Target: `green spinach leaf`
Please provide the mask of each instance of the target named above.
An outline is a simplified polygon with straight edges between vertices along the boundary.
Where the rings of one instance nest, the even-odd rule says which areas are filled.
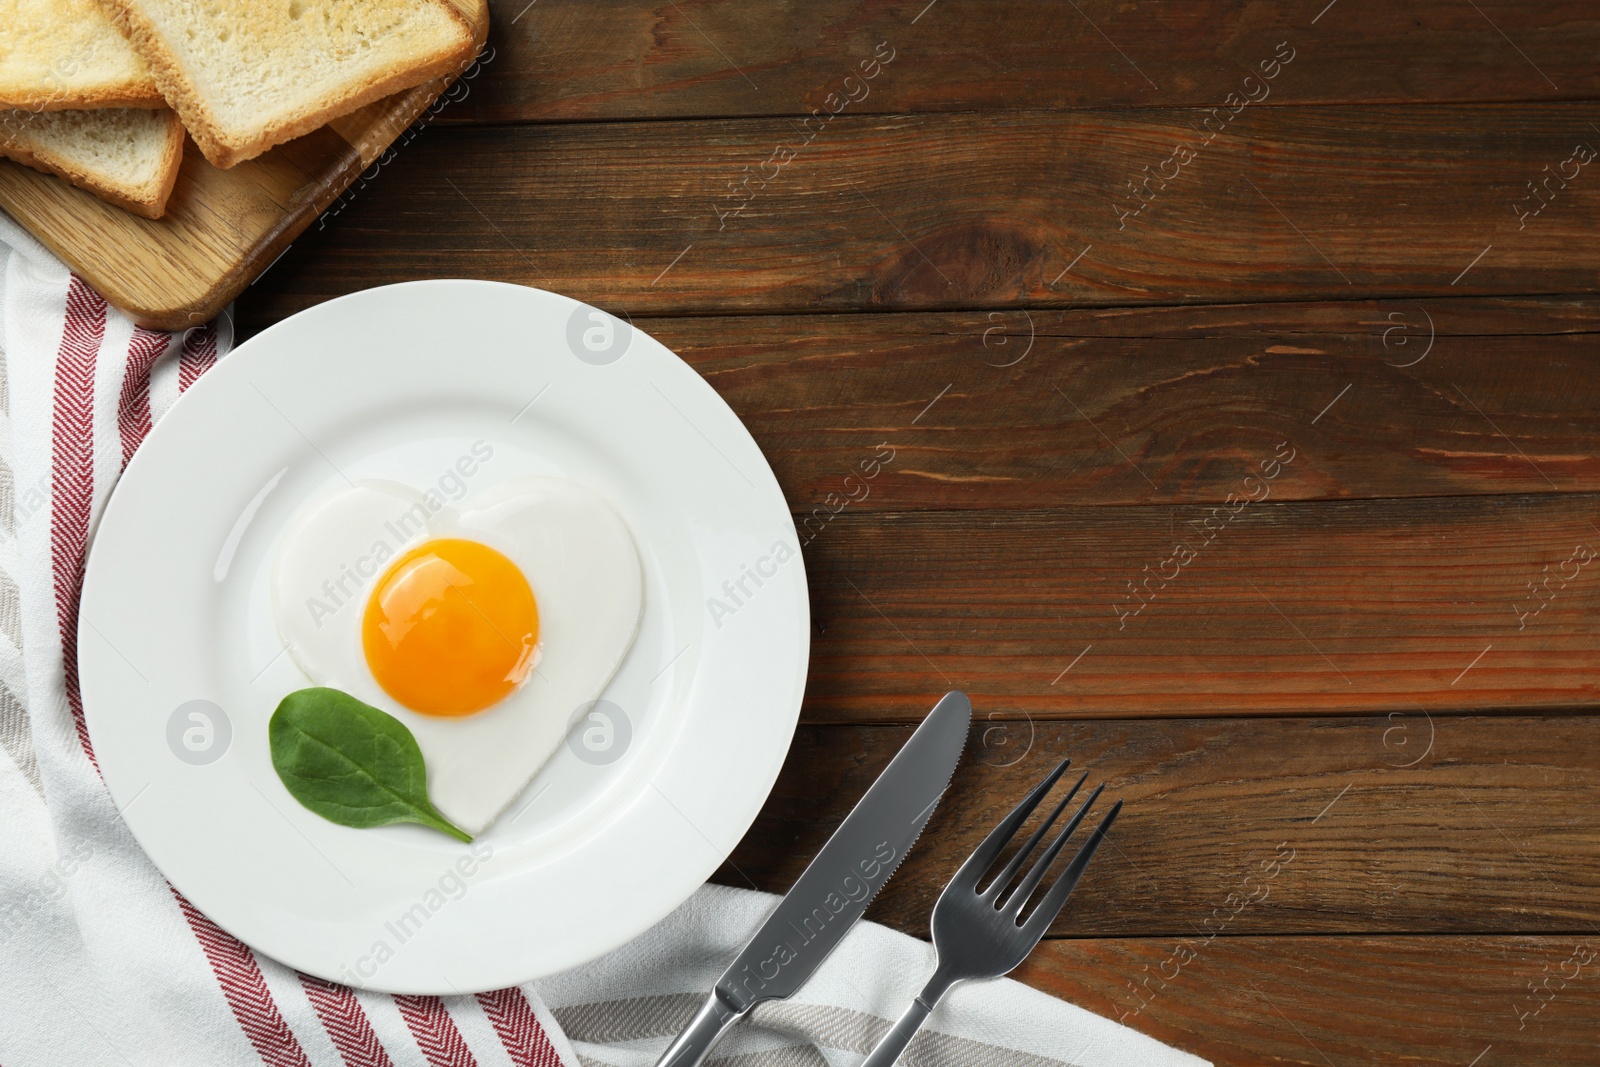
[[[306,808],[339,825],[364,828],[409,821],[431,827],[465,842],[473,838],[446,820],[433,806],[427,795],[424,759],[412,733],[400,720],[339,690],[319,687],[295,691],[284,698],[269,721],[270,750],[274,767],[289,792]]]

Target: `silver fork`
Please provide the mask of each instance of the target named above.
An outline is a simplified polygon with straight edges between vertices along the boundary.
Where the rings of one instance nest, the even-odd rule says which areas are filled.
[[[1019,917],[1055,860],[1105,787],[1096,787],[1024,877],[1006,892],[1024,862],[1047,834],[1086,780],[1087,773],[1078,779],[1045,821],[981,892],[977,886],[1028,817],[1068,769],[1071,760],[1064,760],[990,833],[956,873],[934,907],[931,924],[937,959],[936,971],[909,1008],[862,1063],[862,1067],[891,1067],[944,994],[958,981],[1004,976],[1023,962],[1057,916],[1121,809],[1122,801],[1115,803],[1054,883],[1045,891],[1025,923]]]

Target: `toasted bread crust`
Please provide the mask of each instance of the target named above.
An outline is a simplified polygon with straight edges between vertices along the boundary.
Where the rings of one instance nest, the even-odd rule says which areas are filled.
[[[231,140],[201,96],[182,72],[180,63],[133,0],[101,0],[109,15],[147,64],[168,105],[173,108],[208,161],[223,170],[260,155],[275,146],[318,129],[327,122],[395,92],[416,86],[442,74],[458,72],[470,64],[478,49],[478,32],[452,0],[422,0],[444,10],[461,32],[461,45],[424,65],[393,69],[383,76],[323,100],[319,106],[266,127],[257,137],[239,143]]]
[[[33,111],[80,110],[121,107],[154,109],[167,107],[166,101],[157,87],[153,83],[146,86],[125,86],[96,93],[82,91],[68,92],[61,90],[12,93],[0,92],[0,109]]]
[[[104,183],[96,176],[74,166],[70,161],[37,154],[27,147],[13,140],[0,137],[0,155],[60,178],[132,213],[150,219],[158,219],[163,216],[180,169],[184,143],[184,129],[177,115],[172,113],[167,124],[166,142],[163,148],[163,177],[157,188],[137,193]]]

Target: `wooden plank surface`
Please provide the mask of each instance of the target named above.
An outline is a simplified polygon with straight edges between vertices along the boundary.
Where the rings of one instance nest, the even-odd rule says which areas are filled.
[[[1524,301],[1439,300],[1227,307],[832,316],[641,319],[635,323],[688,360],[723,396],[750,428],[800,516],[849,495],[853,511],[1221,502],[1286,439],[1310,459],[1271,484],[1274,501],[1600,490],[1600,412],[1594,385],[1600,374],[1591,330],[1600,324],[1600,301],[1531,299]],[[864,490],[847,491],[842,481],[887,440],[895,456]]]
[[[1173,940],[1046,941],[1016,976],[1023,981],[1227,1067],[1343,1067],[1348,1064],[1410,1064],[1443,1067],[1565,1067],[1596,1063],[1596,1020],[1600,1018],[1600,935],[1586,930],[1569,936],[1348,937],[1218,938],[1191,961]]]
[[[1239,505],[880,514],[835,515],[805,546],[814,630],[805,713],[812,721],[871,721],[920,715],[924,695],[960,687],[993,711],[1045,717],[1348,713],[1396,709],[1533,709],[1593,706],[1600,696],[1599,568],[1591,557],[1600,545],[1600,499],[1592,495],[1251,504]],[[1316,453],[1304,449],[1281,477],[1316,464]]]
[[[1349,718],[1048,722],[989,718],[990,706],[979,700],[964,762],[923,837],[868,916],[923,938],[937,893],[986,833],[1057,760],[1067,757],[1127,807],[1051,934],[1068,937],[1249,938],[1292,934],[1563,933],[1600,929],[1600,725],[1592,716],[1429,716],[1417,711]],[[716,878],[725,884],[784,892],[909,735],[910,727],[802,727],[784,772],[757,822]]]
[[[495,0],[491,44],[498,58],[466,106],[452,112],[449,121],[589,121],[627,118],[810,114],[885,41],[899,54],[889,70],[851,110],[874,113],[1218,104],[1285,39],[1297,50],[1294,75],[1273,86],[1267,104],[1492,101],[1593,97],[1600,89],[1593,57],[1600,42],[1600,22],[1592,5],[1574,0],[1529,6],[1508,0],[1422,0],[1404,5],[1358,0],[1290,5],[1242,5],[1224,0],[1139,4],[1086,0],[1075,4],[1030,0],[838,0],[757,7],[693,0]]]
[[[631,315],[1194,303],[1582,292],[1593,286],[1600,186],[1572,154],[1600,144],[1587,104],[1497,106],[1246,108],[1203,145],[1193,112],[1166,109],[890,117],[840,115],[811,137],[786,118],[431,130],[412,144],[327,230],[303,241],[255,286],[252,321],[266,322],[332,296],[384,282],[461,273],[546,287]],[[1559,189],[1554,178],[1544,208],[1527,183],[1550,180],[1543,168],[1576,174]],[[1177,143],[1194,151],[1187,165],[1170,163]],[[774,151],[796,145],[795,156],[779,167]]]

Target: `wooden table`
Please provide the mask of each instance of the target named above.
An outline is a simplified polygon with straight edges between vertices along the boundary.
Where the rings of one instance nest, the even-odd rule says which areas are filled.
[[[510,0],[495,4],[494,56],[467,96],[354,190],[238,303],[243,333],[334,295],[400,279],[474,275],[547,287],[626,314],[693,364],[746,421],[777,473],[801,527],[815,623],[810,683],[794,751],[765,812],[718,878],[782,891],[941,691],[966,689],[983,720],[946,803],[872,917],[922,937],[937,890],[977,839],[1054,757],[1067,753],[1128,802],[1113,839],[1020,979],[1223,1064],[1600,1064],[1600,444],[1599,269],[1600,9],[1579,0],[1112,4],[1102,0],[820,0],[799,5],[672,0]],[[867,482],[844,479],[885,449],[892,458]]]

